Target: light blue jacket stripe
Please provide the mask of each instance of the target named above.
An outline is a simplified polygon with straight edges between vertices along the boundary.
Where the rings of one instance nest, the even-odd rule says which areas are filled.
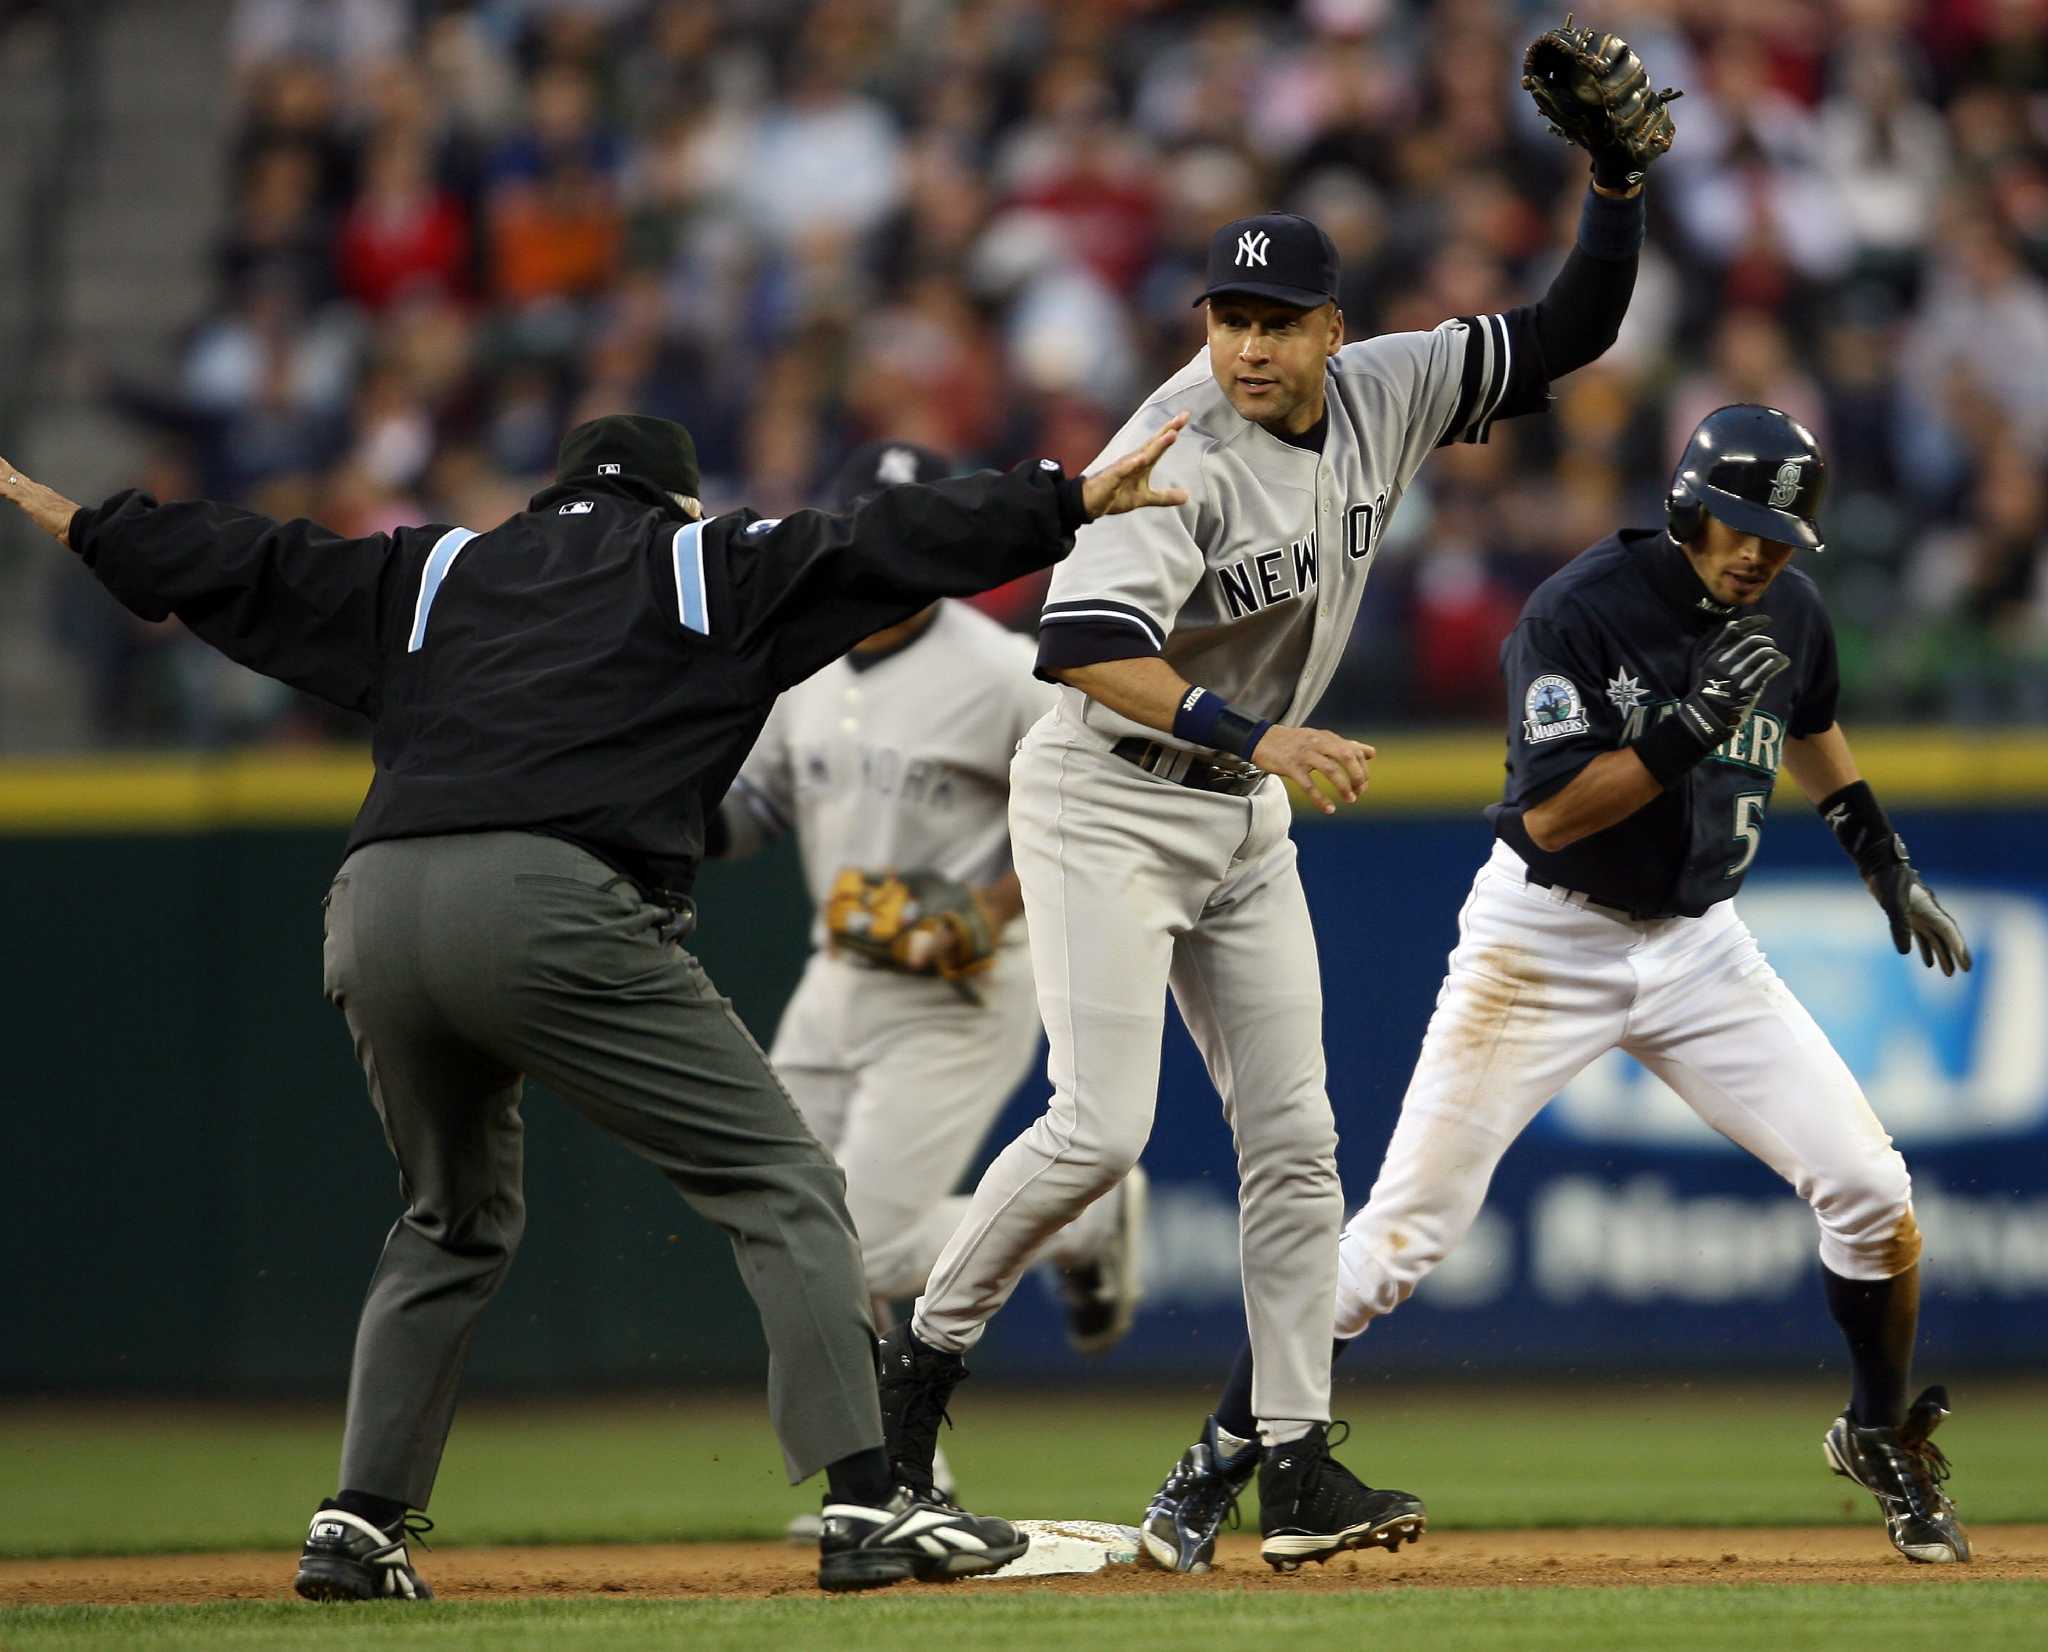
[[[418,652],[423,645],[430,610],[440,586],[460,550],[476,535],[473,531],[458,527],[449,530],[434,546],[424,566],[407,652]]]
[[[692,522],[677,530],[673,544],[674,568],[680,620],[685,627],[703,635],[710,635],[701,539],[704,523]]]

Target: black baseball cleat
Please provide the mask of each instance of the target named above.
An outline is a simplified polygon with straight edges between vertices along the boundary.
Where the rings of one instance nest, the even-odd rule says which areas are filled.
[[[1106,1245],[1087,1261],[1057,1270],[1058,1290],[1066,1316],[1068,1343],[1079,1353],[1093,1355],[1111,1350],[1130,1330],[1143,1292],[1144,1240],[1150,1183],[1142,1166],[1133,1166],[1119,1186],[1105,1197],[1116,1201],[1114,1228]]]
[[[1380,1545],[1394,1552],[1403,1541],[1416,1542],[1428,1527],[1423,1501],[1406,1492],[1370,1488],[1330,1455],[1330,1446],[1348,1436],[1348,1424],[1317,1425],[1301,1439],[1265,1449],[1259,1472],[1263,1558],[1278,1571],[1294,1571],[1307,1561],[1324,1562],[1342,1551]],[[1345,1430],[1332,1441],[1330,1427]]]
[[[820,1544],[819,1584],[823,1590],[839,1592],[884,1587],[903,1580],[937,1581],[993,1571],[1024,1554],[1030,1540],[1004,1520],[972,1515],[948,1503],[924,1499],[906,1485],[882,1508],[832,1502],[824,1507]]]
[[[432,1529],[432,1522],[420,1514],[408,1514],[383,1530],[362,1517],[340,1509],[330,1500],[323,1502],[311,1521],[293,1587],[302,1598],[315,1601],[340,1601],[384,1599],[431,1600],[434,1592],[411,1564],[406,1543]]]
[[[1908,1560],[1925,1563],[1968,1562],[1972,1556],[1969,1542],[1956,1517],[1953,1502],[1941,1488],[1951,1472],[1947,1457],[1928,1437],[1950,1410],[1945,1386],[1933,1386],[1916,1398],[1898,1429],[1855,1426],[1846,1410],[1824,1435],[1824,1453],[1833,1470],[1874,1494],[1893,1544]]]
[[[969,1375],[960,1356],[928,1348],[915,1341],[907,1321],[891,1329],[878,1343],[878,1387],[885,1446],[896,1481],[922,1501],[947,1506],[935,1483],[935,1459],[940,1425],[951,1423],[946,1408],[951,1392]]]
[[[1185,1450],[1149,1502],[1140,1524],[1141,1547],[1147,1558],[1162,1569],[1186,1574],[1210,1570],[1218,1531],[1226,1518],[1236,1519],[1238,1500],[1258,1470],[1262,1451],[1256,1439],[1245,1443],[1235,1454],[1225,1453],[1219,1442],[1217,1421],[1213,1415],[1206,1420],[1199,1439]]]

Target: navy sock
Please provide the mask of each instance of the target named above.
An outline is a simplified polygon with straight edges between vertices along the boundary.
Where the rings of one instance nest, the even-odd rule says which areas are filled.
[[[867,1507],[879,1507],[887,1503],[893,1492],[888,1458],[883,1448],[877,1447],[847,1455],[828,1465],[826,1471],[829,1500]]]
[[[1848,1280],[1823,1267],[1823,1280],[1830,1313],[1847,1340],[1852,1369],[1851,1420],[1860,1427],[1897,1427],[1904,1419],[1917,1324],[1919,1273],[1917,1265],[1892,1278],[1876,1281]]]
[[[1214,1410],[1215,1417],[1220,1428],[1234,1435],[1249,1439],[1258,1437],[1257,1420],[1252,1409],[1253,1354],[1248,1341],[1241,1348]],[[1338,1339],[1333,1342],[1331,1357],[1333,1364],[1353,1339]]]
[[[388,1531],[404,1517],[409,1506],[404,1502],[351,1489],[342,1489],[333,1500],[333,1506],[366,1520],[381,1530]]]

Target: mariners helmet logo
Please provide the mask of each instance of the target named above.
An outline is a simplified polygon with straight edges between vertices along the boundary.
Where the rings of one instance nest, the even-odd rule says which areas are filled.
[[[1801,481],[1800,460],[1788,459],[1778,467],[1768,499],[1768,506],[1773,509],[1783,509],[1792,505],[1797,496]]]
[[[1268,264],[1269,233],[1246,230],[1238,239],[1234,264],[1238,267],[1264,267]]]
[[[904,447],[890,447],[883,452],[877,466],[876,479],[883,484],[892,485],[915,483],[917,476],[917,456],[911,449]]]

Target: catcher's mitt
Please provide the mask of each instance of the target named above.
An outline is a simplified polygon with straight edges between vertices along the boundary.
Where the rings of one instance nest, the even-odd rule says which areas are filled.
[[[849,866],[838,874],[826,903],[826,927],[833,946],[877,964],[913,973],[935,972],[954,982],[987,969],[993,961],[997,931],[975,890],[928,871],[872,872]]]
[[[1671,147],[1675,131],[1666,105],[1682,94],[1676,90],[1652,91],[1641,61],[1627,43],[1612,34],[1574,27],[1569,12],[1563,26],[1540,35],[1526,50],[1522,82],[1553,132],[1590,153],[1596,182],[1617,190],[1640,182],[1649,164]]]

